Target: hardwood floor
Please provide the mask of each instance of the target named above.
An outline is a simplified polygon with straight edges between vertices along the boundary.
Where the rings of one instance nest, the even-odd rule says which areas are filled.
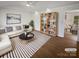
[[[66,33],[64,38],[57,37],[53,37],[43,46],[31,57],[34,58],[54,58],[52,57],[56,58],[60,57],[58,58],[63,57],[70,57],[68,58],[73,57],[77,57],[79,57],[75,55],[77,54],[73,54],[73,56],[72,55],[71,56],[69,52],[68,54],[65,50],[65,48],[77,48],[77,42],[69,37],[69,36],[71,36]]]

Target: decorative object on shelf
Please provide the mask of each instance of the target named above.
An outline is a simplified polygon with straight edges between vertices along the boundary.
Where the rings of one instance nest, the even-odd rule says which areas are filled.
[[[6,17],[7,17],[6,22],[6,24],[20,24],[21,22],[21,15],[19,14],[14,14],[8,13]]]

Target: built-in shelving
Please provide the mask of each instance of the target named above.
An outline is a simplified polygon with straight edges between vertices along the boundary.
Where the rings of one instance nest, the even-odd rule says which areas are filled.
[[[55,36],[57,35],[57,29],[58,17],[58,13],[56,12],[52,12],[50,13],[42,13],[40,16],[40,31],[50,35]]]

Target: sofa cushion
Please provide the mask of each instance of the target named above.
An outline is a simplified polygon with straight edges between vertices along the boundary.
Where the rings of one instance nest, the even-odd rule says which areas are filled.
[[[13,27],[9,26],[11,27],[6,27],[6,32],[10,32],[13,31]]]
[[[22,29],[21,26],[16,26],[16,30],[21,30]]]

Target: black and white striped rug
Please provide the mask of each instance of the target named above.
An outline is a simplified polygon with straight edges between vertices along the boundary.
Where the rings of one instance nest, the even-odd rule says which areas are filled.
[[[33,53],[34,55],[36,51],[37,53],[37,50],[39,50],[51,37],[47,35],[41,33],[37,31],[32,32],[34,33],[35,37],[32,41],[28,42],[29,41],[19,39],[19,37],[18,37],[11,39],[14,43],[12,44],[14,49],[12,50],[14,51],[11,51],[6,54],[0,57],[3,58],[28,58],[32,57]]]

